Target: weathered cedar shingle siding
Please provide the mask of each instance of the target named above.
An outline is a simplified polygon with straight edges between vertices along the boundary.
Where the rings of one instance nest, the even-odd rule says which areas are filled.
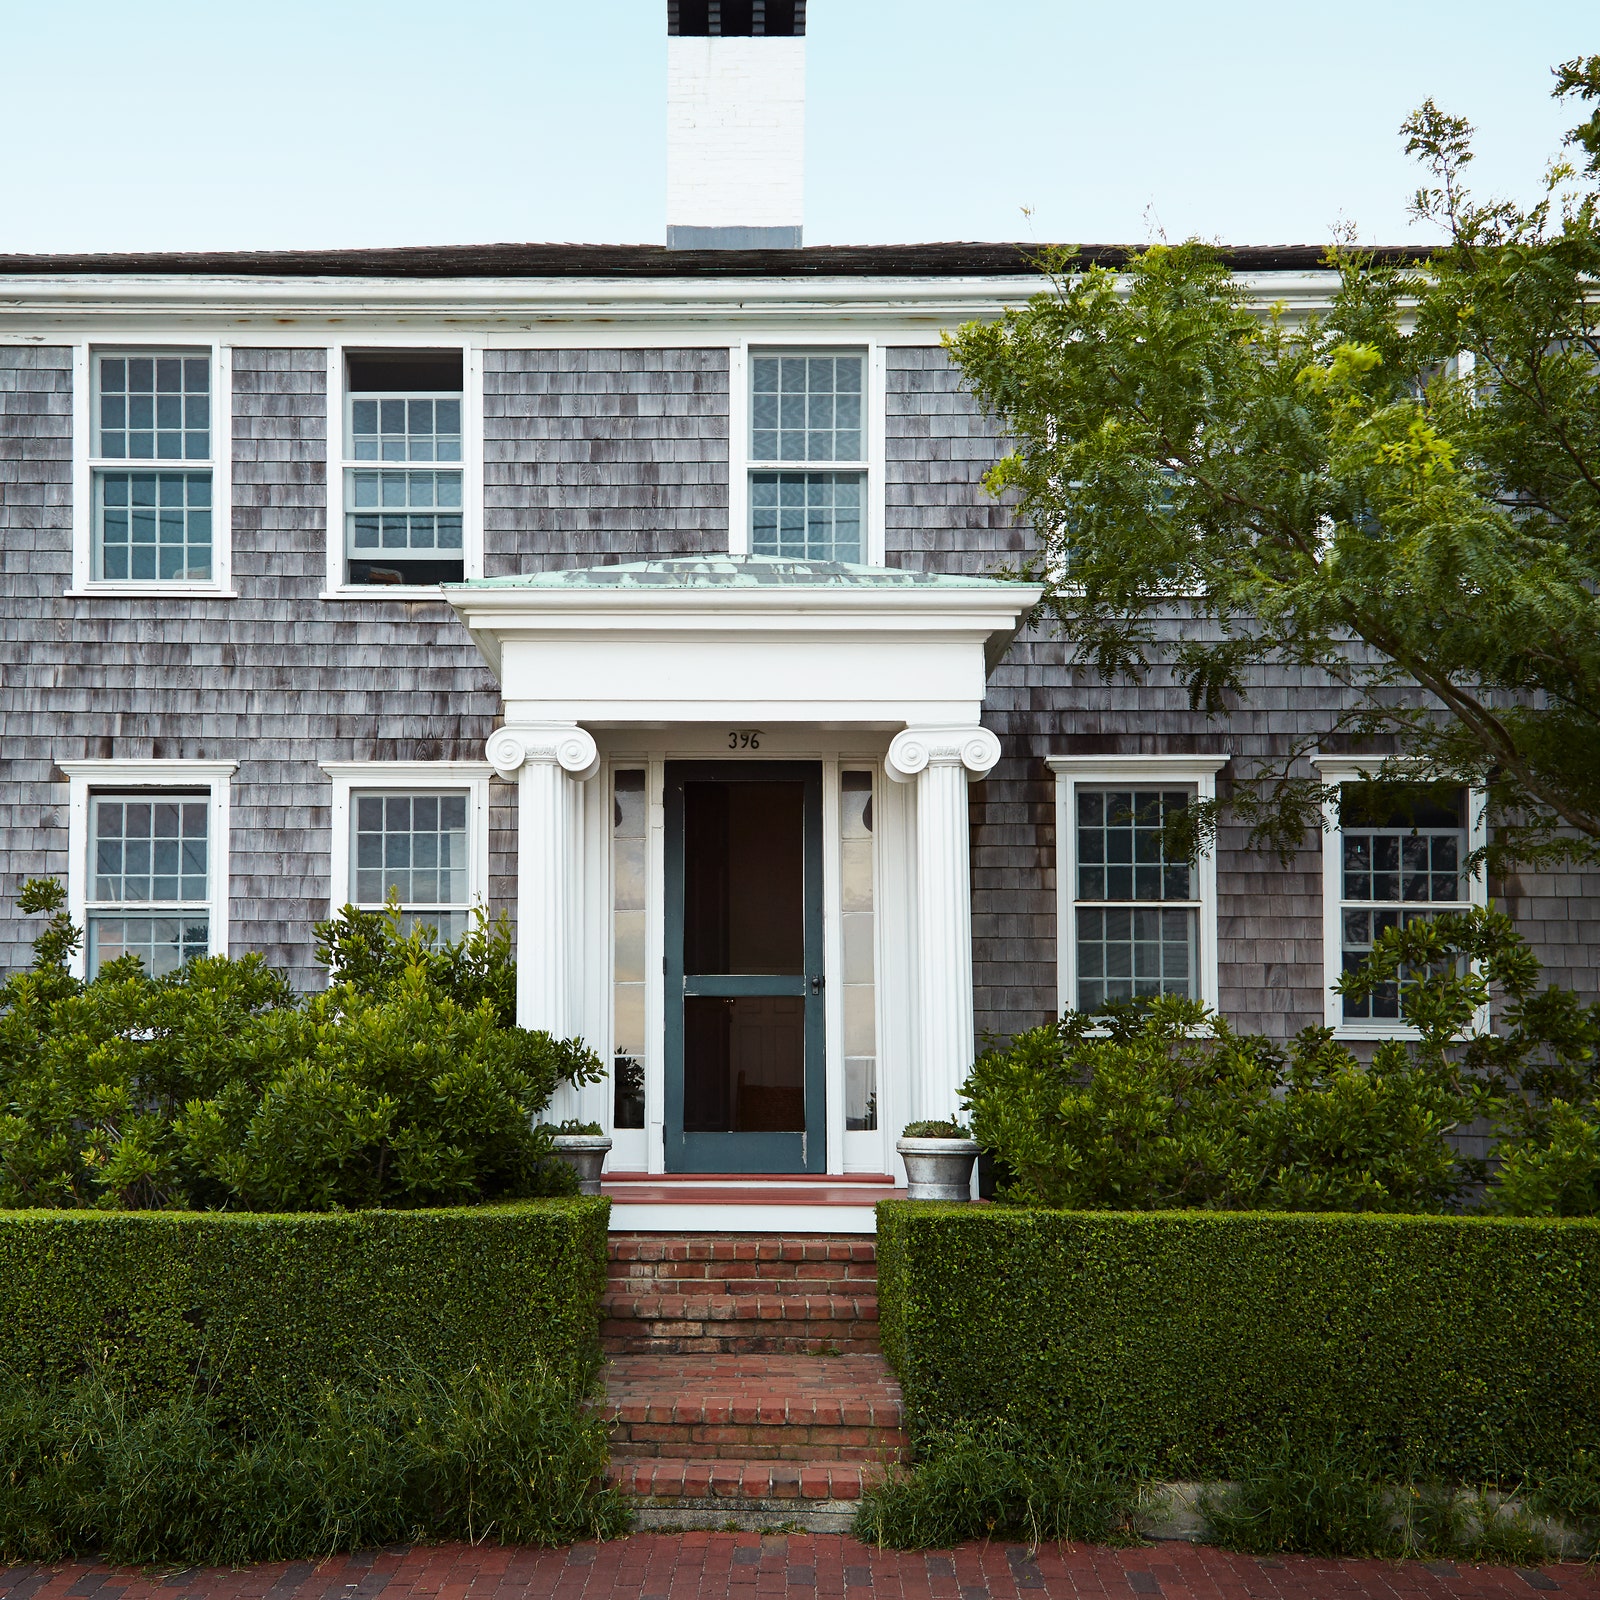
[[[231,949],[258,950],[307,985],[319,982],[310,935],[328,900],[330,786],[318,761],[480,759],[500,705],[495,682],[444,604],[319,599],[326,580],[325,351],[234,350],[234,600],[65,598],[71,575],[71,352],[64,348],[0,348],[0,887],[8,897],[26,876],[66,873],[66,783],[52,780],[55,762],[80,756],[234,758]],[[490,350],[484,356],[486,570],[491,575],[726,548],[729,365],[726,347],[627,350]],[[1158,672],[1143,686],[1101,684],[1048,637],[1019,640],[992,680],[985,718],[1003,739],[1002,763],[972,793],[973,908],[979,1030],[1007,1033],[1051,1015],[1056,997],[1054,788],[1046,753],[1276,752],[1337,698],[1327,682],[1285,671],[1260,681],[1245,709],[1217,723],[1189,711],[1183,689]],[[886,529],[890,564],[978,574],[1022,555],[1029,536],[980,486],[1000,444],[938,347],[888,349]],[[1311,839],[1290,866],[1244,850],[1241,829],[1223,829],[1219,857],[1221,1001],[1236,1023],[1284,1036],[1321,1017],[1320,841]],[[1496,886],[1555,980],[1595,993],[1600,932],[1600,877],[1528,874]],[[491,823],[491,904],[512,905],[516,821],[511,787],[495,782]],[[9,915],[0,934],[0,965],[22,962],[33,926]]]
[[[497,350],[484,355],[486,576],[538,570],[726,549],[728,493],[728,349],[667,349],[634,350]]]

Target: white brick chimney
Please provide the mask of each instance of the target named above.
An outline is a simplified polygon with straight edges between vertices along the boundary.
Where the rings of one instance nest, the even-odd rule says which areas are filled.
[[[687,249],[800,247],[802,234],[803,199],[805,0],[668,0],[667,245]]]

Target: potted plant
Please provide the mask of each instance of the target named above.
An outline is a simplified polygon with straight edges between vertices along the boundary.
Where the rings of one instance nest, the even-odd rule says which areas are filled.
[[[951,1119],[912,1122],[905,1127],[896,1147],[905,1164],[908,1181],[908,1198],[914,1200],[965,1201],[970,1200],[972,1170],[979,1148],[967,1128]]]
[[[561,1123],[554,1132],[553,1143],[558,1157],[575,1172],[578,1180],[578,1193],[585,1195],[598,1195],[601,1191],[601,1175],[605,1160],[614,1143],[597,1123],[569,1120]]]

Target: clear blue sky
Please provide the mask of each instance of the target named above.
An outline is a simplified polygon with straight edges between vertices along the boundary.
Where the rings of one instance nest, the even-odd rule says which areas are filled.
[[[1600,7],[1592,0],[1241,0],[1222,6],[1149,0],[809,0],[808,243],[1011,238],[1095,242],[1198,235],[1234,243],[1323,242],[1342,216],[1369,242],[1419,240],[1403,209],[1417,177],[1395,134],[1403,114],[1428,94],[1478,124],[1480,154],[1472,174],[1480,190],[1527,197],[1571,117],[1547,98],[1553,62],[1600,49]],[[663,236],[664,0],[265,0],[147,0],[137,7],[103,0],[0,0],[0,251],[331,246],[531,240],[659,241]]]

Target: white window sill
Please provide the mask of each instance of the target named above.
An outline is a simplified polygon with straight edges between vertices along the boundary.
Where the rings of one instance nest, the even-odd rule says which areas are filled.
[[[62,593],[66,598],[185,598],[233,600],[239,598],[238,592],[231,589],[222,589],[212,585],[200,585],[172,582],[166,583],[132,584],[122,585],[113,583],[95,584],[82,588],[70,588]]]
[[[318,597],[322,601],[419,600],[431,600],[447,601],[442,589],[439,585],[371,585],[367,586],[350,586],[322,591]]]
[[[1404,1042],[1414,1042],[1421,1038],[1419,1030],[1412,1026],[1398,1023],[1392,1024],[1355,1022],[1347,1024],[1341,1023],[1333,1026],[1333,1036],[1336,1042],[1381,1042],[1387,1040],[1398,1040]]]

